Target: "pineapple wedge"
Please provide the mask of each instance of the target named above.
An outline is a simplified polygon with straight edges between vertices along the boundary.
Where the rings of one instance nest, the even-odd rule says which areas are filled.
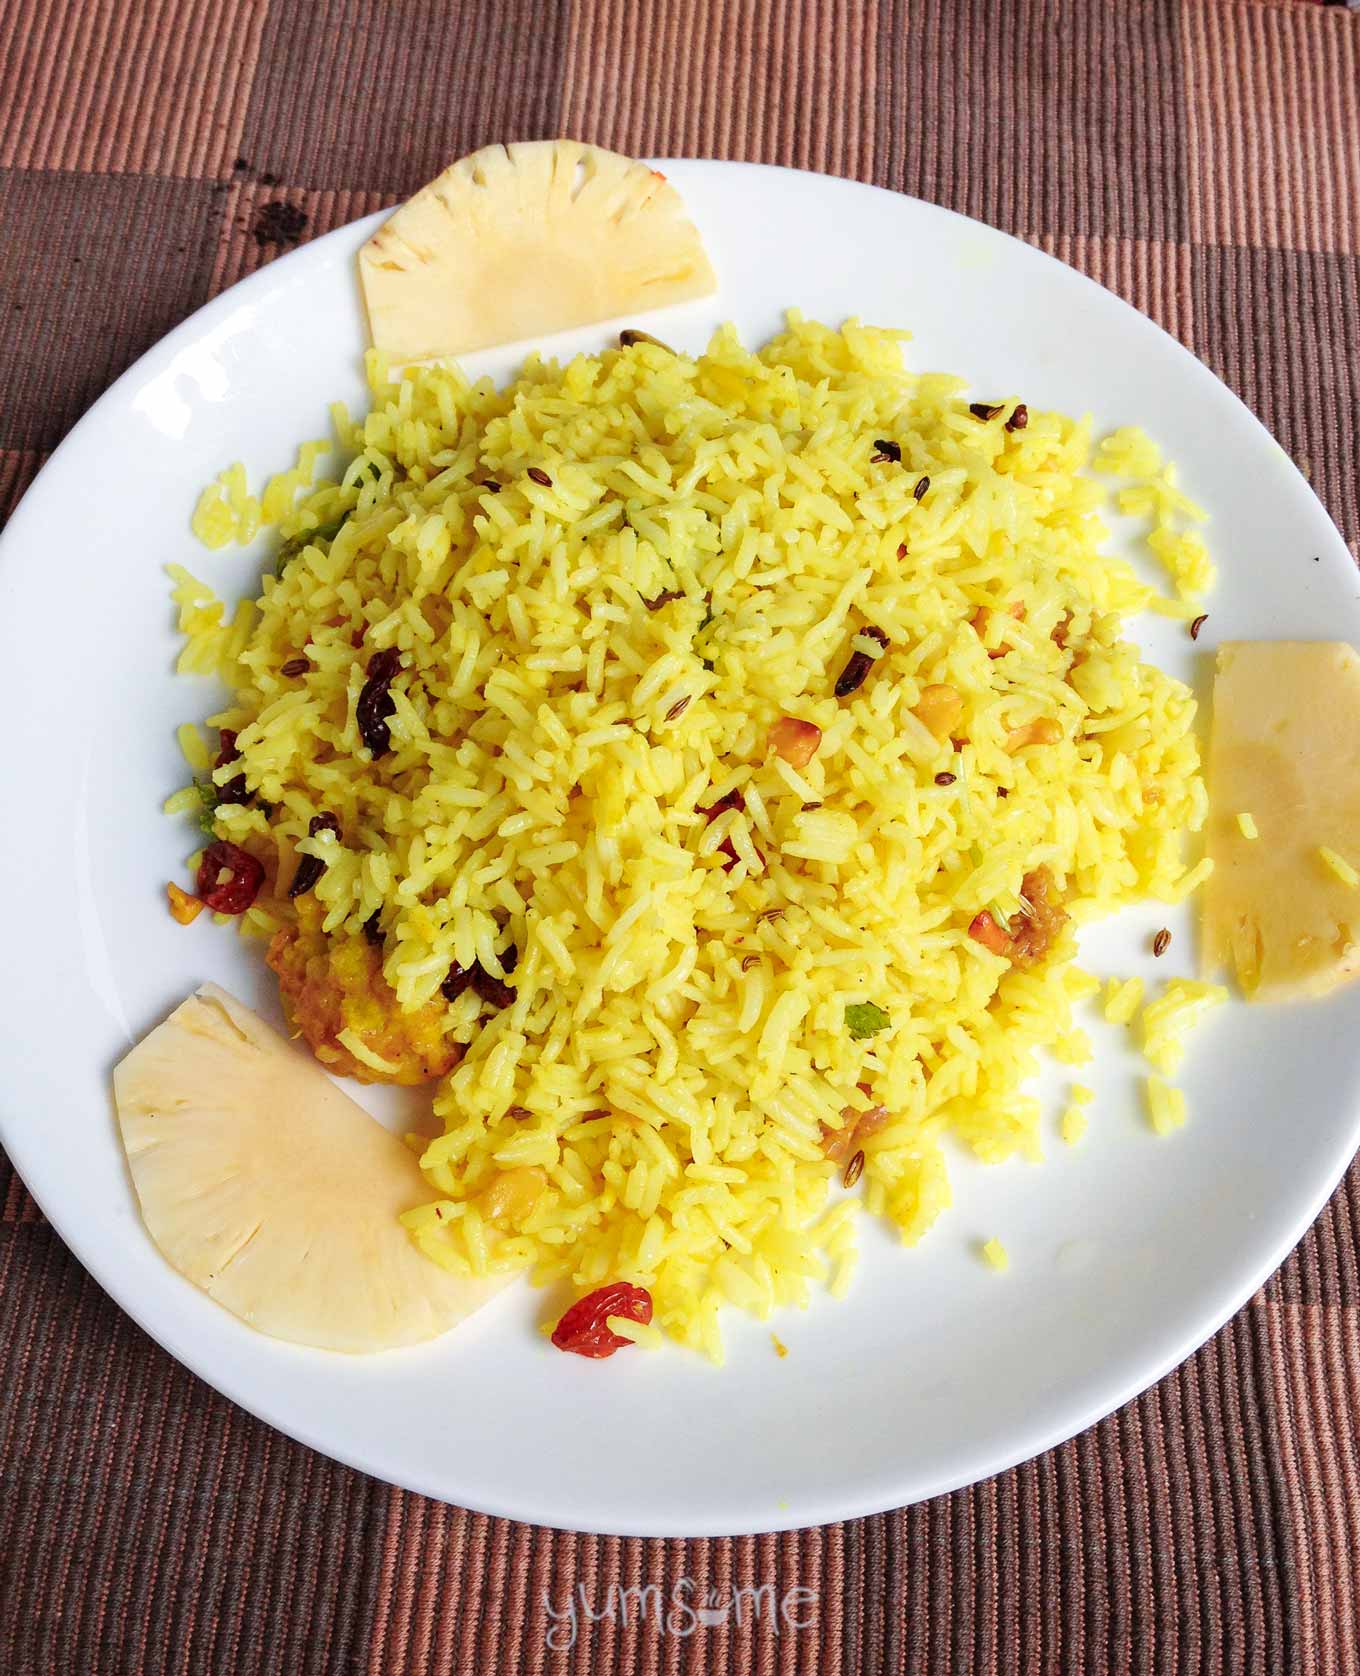
[[[217,987],[205,984],[130,1052],[114,1070],[115,1101],[126,1152],[146,1226],[173,1267],[247,1324],[275,1338],[338,1351],[369,1352],[418,1343],[448,1330],[478,1307],[503,1282],[455,1277],[419,1253],[398,1220],[399,1214],[430,1199],[414,1155],[251,1011]]]
[[[1349,645],[1321,642],[1237,642],[1224,644],[1218,653],[1208,774],[1210,801],[1207,841],[1214,867],[1203,897],[1204,953],[1213,967],[1230,966],[1249,1000],[1272,1000],[1323,996],[1360,973],[1360,893],[1329,868],[1319,852],[1326,847],[1349,861],[1360,862],[1360,657]]]
[[[713,270],[678,194],[661,174],[623,156],[568,139],[490,146],[457,161],[400,207],[359,252],[359,272],[374,345],[398,363],[463,353],[697,298],[717,289]]]

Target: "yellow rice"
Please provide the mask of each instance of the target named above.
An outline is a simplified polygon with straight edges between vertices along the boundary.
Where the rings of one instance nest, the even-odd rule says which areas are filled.
[[[1089,1123],[1088,1115],[1083,1105],[1074,1101],[1066,1108],[1061,1117],[1059,1126],[1062,1139],[1069,1147],[1078,1144],[1085,1134]]]
[[[350,937],[382,910],[385,976],[406,1008],[431,1001],[450,967],[517,945],[514,1004],[481,1017],[470,992],[449,1007],[448,1028],[467,1053],[434,1097],[445,1133],[423,1151],[432,1202],[406,1219],[421,1248],[455,1270],[522,1269],[581,1291],[621,1278],[650,1289],[658,1328],[720,1360],[719,1310],[730,1302],[759,1316],[850,1283],[861,1204],[915,1242],[950,1202],[946,1145],[960,1144],[988,1162],[1040,1156],[1040,1105],[1024,1088],[1044,1047],[1089,1057],[1070,1005],[1097,986],[1073,966],[1070,930],[1046,966],[1018,970],[968,936],[976,913],[1015,914],[1025,872],[1047,865],[1077,923],[1149,894],[1171,901],[1190,884],[1181,849],[1205,810],[1189,690],[1142,660],[1121,626],[1158,598],[1105,544],[1088,424],[1032,408],[1024,430],[974,418],[961,380],[905,370],[899,334],[849,324],[837,332],[791,314],[787,331],[753,355],[726,329],[696,361],[648,344],[556,365],[532,359],[503,391],[439,365],[394,380],[371,358],[372,411],[356,425],[338,412],[344,476],[312,486],[315,444],[262,497],[286,538],[346,519],[230,615],[202,581],[175,567],[186,671],[222,671],[233,697],[213,723],[236,730],[248,782],[274,810],[221,805],[215,828],[287,875],[314,813],[334,812],[343,830],[316,890],[328,933]],[[1121,432],[1100,463],[1137,480],[1182,598],[1208,574],[1175,532],[1193,514],[1140,433]],[[367,657],[388,645],[402,650],[390,754],[371,764],[354,718]],[[892,1116],[868,1141],[860,1190],[842,1198],[823,1138],[873,1102]],[[541,1168],[552,1187],[517,1227],[483,1218],[478,1198],[504,1170]],[[822,728],[820,751],[799,769],[766,751],[766,732],[785,713]],[[965,700],[956,749],[912,714],[927,684],[950,683]],[[199,510],[208,540],[259,515],[230,472]],[[855,648],[874,660],[860,690],[838,701],[831,688]],[[1061,738],[1007,752],[1011,732],[1047,716]],[[262,897],[243,928],[266,935],[286,920],[287,906]],[[990,609],[1011,650],[993,659],[970,620]],[[845,1009],[873,1003],[887,1027],[856,1039]],[[876,438],[896,440],[903,460],[873,462]],[[286,680],[281,665],[303,654],[309,672]],[[705,817],[731,791],[739,806]]]
[[[1223,986],[1192,980],[1176,978],[1168,981],[1161,996],[1147,1004],[1140,1015],[1143,1053],[1150,1064],[1165,1075],[1173,1075],[1182,1063],[1186,1049],[1185,1037],[1208,1013],[1227,999],[1227,990]]]
[[[1150,1124],[1157,1134],[1165,1136],[1184,1126],[1187,1116],[1186,1100],[1183,1091],[1168,1084],[1160,1077],[1150,1076],[1145,1081],[1145,1094]]]

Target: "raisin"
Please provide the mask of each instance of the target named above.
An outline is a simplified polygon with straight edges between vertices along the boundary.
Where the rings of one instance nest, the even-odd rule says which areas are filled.
[[[874,663],[874,659],[864,652],[853,651],[835,685],[834,691],[836,698],[843,698],[852,694],[862,685]],[[875,627],[868,627],[859,632],[886,647],[888,643],[888,637],[883,631]]]
[[[298,897],[312,890],[325,871],[325,864],[320,858],[313,855],[302,855],[287,894],[290,900]]]
[[[214,805],[233,804],[245,805],[252,801],[244,773],[221,785],[213,783]],[[237,734],[234,730],[224,729],[219,731],[219,751],[214,766],[219,768],[237,760],[240,754],[237,744]]]
[[[498,1008],[504,1008],[514,1003],[516,991],[504,981],[495,978],[479,965],[472,972],[472,984],[475,991],[482,1000]],[[514,971],[518,963],[518,950],[512,943],[500,954],[500,962],[507,975]]]
[[[250,804],[251,794],[248,788],[245,775],[241,774],[216,788],[216,800],[218,804]]]
[[[320,879],[325,870],[325,861],[313,855],[303,855],[287,892],[289,899],[293,899],[310,891]],[[309,836],[316,837],[324,830],[339,836],[340,828],[338,819],[330,812],[323,812],[310,819],[308,830]]]
[[[367,942],[373,947],[382,947],[384,943],[384,936],[382,931],[379,912],[375,911],[363,925],[362,932]]]
[[[455,1001],[472,985],[475,973],[479,968],[467,968],[455,963],[441,985],[441,994],[451,1003]]]
[[[376,760],[390,749],[390,731],[388,722],[396,707],[388,689],[400,668],[400,653],[395,647],[373,653],[367,665],[367,678],[356,707],[356,719],[363,742]]]

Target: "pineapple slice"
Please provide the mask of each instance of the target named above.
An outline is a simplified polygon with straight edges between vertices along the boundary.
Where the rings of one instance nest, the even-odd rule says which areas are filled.
[[[359,271],[374,345],[398,363],[462,353],[698,298],[717,289],[712,267],[677,192],[659,173],[617,154],[566,139],[490,146],[456,162],[395,212],[359,252]]]
[[[145,1222],[156,1244],[175,1268],[247,1324],[278,1339],[339,1351],[368,1352],[417,1343],[446,1331],[476,1309],[502,1282],[455,1277],[419,1253],[398,1220],[399,1214],[429,1200],[429,1191],[412,1152],[345,1095],[329,1078],[234,998],[206,984],[128,1054],[114,1070],[115,1099],[126,1152]]]
[[[1323,996],[1360,973],[1360,892],[1330,867],[1320,852],[1327,848],[1346,861],[1360,862],[1360,657],[1349,645],[1321,642],[1225,643],[1218,654],[1209,767],[1208,853],[1215,864],[1203,898],[1204,951],[1213,966],[1231,965],[1248,999],[1271,1000]]]

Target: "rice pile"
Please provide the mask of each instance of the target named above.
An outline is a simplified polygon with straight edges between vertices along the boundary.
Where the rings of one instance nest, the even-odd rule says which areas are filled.
[[[848,1284],[862,1206],[917,1241],[949,1203],[948,1137],[989,1161],[1040,1156],[1039,1102],[1021,1090],[1044,1047],[1075,1063],[1090,1053],[1069,1009],[1098,985],[1073,966],[1070,928],[1042,964],[1017,968],[969,935],[977,914],[1018,915],[1025,875],[1046,866],[1076,923],[1147,895],[1175,901],[1203,876],[1183,863],[1183,836],[1204,818],[1191,695],[1120,638],[1123,619],[1149,607],[1185,617],[1210,575],[1188,508],[1146,437],[1119,432],[1100,457],[1148,519],[1178,596],[1167,600],[1107,554],[1088,425],[1034,410],[1020,429],[1014,393],[972,412],[961,380],[904,369],[899,334],[848,324],[839,332],[792,315],[786,332],[753,354],[725,329],[697,361],[648,343],[559,366],[535,360],[503,391],[439,365],[393,380],[371,360],[372,410],[358,425],[337,414],[344,475],[313,486],[318,443],[254,502],[231,474],[204,495],[195,524],[213,542],[280,521],[285,562],[233,616],[188,572],[176,571],[187,670],[221,670],[234,694],[215,724],[238,732],[238,772],[270,807],[219,805],[214,830],[265,860],[272,884],[245,921],[266,936],[292,917],[282,894],[302,852],[327,862],[314,894],[329,935],[351,939],[377,913],[387,982],[410,1011],[438,1000],[450,966],[479,962],[514,991],[499,1011],[466,992],[447,1007],[447,1031],[467,1050],[434,1102],[446,1132],[422,1153],[432,1202],[407,1220],[423,1250],[454,1269],[522,1268],[580,1291],[620,1278],[649,1288],[662,1330],[720,1359],[719,1310],[728,1302],[760,1314]],[[369,657],[398,647],[390,752],[373,762],[355,721]],[[865,1138],[859,1185],[842,1195],[835,1137],[877,1106],[888,1120]],[[781,716],[816,724],[821,747],[799,768],[768,748]],[[950,685],[962,703],[943,738],[916,714],[927,686]],[[857,651],[871,664],[861,687],[838,700],[834,686]],[[306,836],[319,811],[338,817],[341,838]]]

